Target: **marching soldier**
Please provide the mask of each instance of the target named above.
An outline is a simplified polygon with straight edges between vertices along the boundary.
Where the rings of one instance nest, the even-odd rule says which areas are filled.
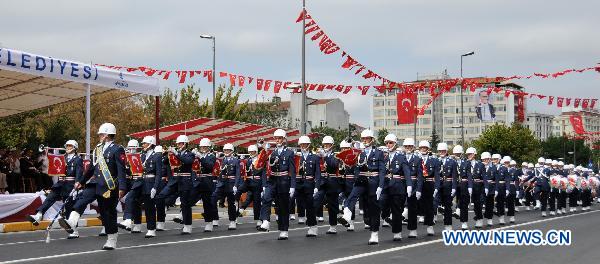
[[[36,211],[36,215],[30,215],[26,218],[35,226],[38,226],[47,210],[57,201],[60,200],[67,204],[64,205],[65,209],[64,214],[65,216],[69,215],[72,210],[76,194],[74,186],[77,182],[80,187],[84,183],[83,178],[83,160],[77,155],[78,143],[74,140],[68,140],[65,144],[66,153],[65,158],[66,163],[65,174],[64,176],[60,176],[58,180],[54,185],[41,206]],[[68,235],[68,239],[78,238],[79,236],[77,229],[73,227],[73,233]]]
[[[542,213],[542,217],[546,217],[546,212],[548,200],[548,195],[550,191],[549,177],[547,175],[548,170],[543,167],[545,162],[544,158],[539,158],[537,166],[534,171],[534,175],[532,178],[534,185],[535,183],[534,195],[536,202],[536,208],[541,208]]]
[[[128,206],[131,199],[129,195],[126,195],[125,198],[123,212],[123,221],[117,224],[117,226],[133,233],[141,233],[141,210],[135,210],[132,206]],[[124,165],[126,176],[126,181],[127,185],[126,190],[126,194],[131,190],[132,184],[134,181],[134,176],[132,175],[131,166],[126,158]],[[125,149],[125,154],[136,154],[140,148],[138,140],[134,139],[129,140]],[[133,224],[132,219],[134,220],[136,224]]]
[[[271,169],[271,173],[268,179],[263,177],[263,188],[261,204],[261,216],[262,224],[259,228],[260,231],[269,231],[270,225],[270,219],[271,207],[274,199],[277,199],[277,208],[276,210],[278,226],[280,233],[278,240],[288,240],[289,216],[289,212],[290,198],[294,197],[296,185],[296,165],[294,159],[294,155],[293,151],[285,146],[286,141],[286,132],[281,129],[277,129],[274,133],[274,137],[277,145],[275,150],[271,154],[269,158],[269,165]]]
[[[559,215],[561,215],[566,212],[566,205],[567,195],[566,191],[563,190],[559,188],[557,206],[557,212],[555,212]],[[567,179],[567,178],[569,174],[569,165],[565,166],[564,162],[560,161],[559,163],[558,161],[558,175],[560,175],[562,182],[562,179]]]
[[[440,168],[440,191],[441,201],[444,208],[444,222],[445,230],[452,230],[452,201],[456,194],[457,183],[458,179],[458,171],[457,164],[455,160],[448,157],[448,147],[446,143],[439,143],[437,147],[438,154],[439,158]]]
[[[439,175],[440,169],[436,158],[430,154],[430,143],[427,141],[420,141],[419,144],[420,157],[422,161],[422,165],[421,167],[423,178],[417,182],[421,184],[422,196],[418,204],[419,211],[421,212],[424,217],[423,221],[427,228],[427,234],[430,236],[434,235],[434,217],[436,209],[434,206],[434,200],[437,195],[440,183],[440,179]]]
[[[472,183],[472,189],[471,200],[474,204],[475,222],[476,220],[475,227],[478,228],[483,228],[483,218],[482,201],[481,197],[484,192],[484,190],[488,188],[488,183],[485,179],[485,173],[486,169],[484,164],[476,160],[475,157],[477,153],[476,148],[471,147],[466,150],[468,167],[467,172],[471,175]],[[483,154],[482,157],[483,160]]]
[[[417,238],[417,204],[421,197],[421,184],[416,183],[418,180],[423,178],[422,172],[422,159],[415,153],[415,143],[413,138],[407,138],[403,141],[403,145],[405,152],[405,157],[408,164],[410,179],[407,176],[406,181],[411,181],[411,184],[407,183],[407,201],[406,203],[408,208],[407,213],[407,218],[409,234],[408,238]],[[416,186],[413,190],[412,186]]]
[[[350,195],[355,184],[355,178],[354,173],[356,165],[350,166],[340,161],[340,168],[339,170],[341,183],[340,184],[342,190],[340,194],[341,198],[342,198],[340,203],[342,206],[342,211],[345,203]],[[346,222],[347,230],[351,232],[354,231],[355,206],[349,207],[350,215],[351,215],[350,220]],[[351,143],[347,141],[342,141],[340,144],[340,150],[342,151],[352,148]],[[346,220],[340,220],[341,216],[337,218],[340,223]]]
[[[457,159],[458,174],[457,185],[457,193],[459,209],[459,219],[461,223],[461,229],[465,230],[468,229],[468,210],[470,202],[470,198],[473,192],[473,177],[472,172],[471,163],[464,159],[460,158],[460,156],[463,152],[462,146],[458,145],[453,148],[453,153]]]
[[[551,186],[551,190],[549,195],[548,204],[549,202],[550,215],[552,216],[556,215],[557,203],[558,198],[559,194],[559,189],[553,186]],[[555,160],[548,160],[550,161],[545,163],[548,165],[548,171],[546,175],[550,177],[556,176],[560,174],[560,173],[557,169],[558,162]]]
[[[320,182],[317,182],[319,192],[317,194],[315,200],[315,208],[322,208],[325,199],[327,203],[328,215],[328,222],[330,226],[326,234],[336,234],[337,232],[336,227],[338,223],[337,218],[339,211],[339,203],[338,199],[340,192],[340,185],[338,179],[338,171],[340,166],[340,162],[334,155],[332,150],[334,142],[333,138],[330,136],[325,136],[322,141],[323,147],[323,152],[322,157],[325,167],[325,171],[321,172],[321,178]]]
[[[534,176],[535,178],[534,171],[535,167],[533,163],[527,163],[526,168],[527,169],[523,168],[523,172],[524,174],[521,181],[522,182],[524,187],[523,189],[524,195],[523,193],[526,209],[528,211],[530,211],[532,206],[535,202],[533,195],[533,182]]]
[[[576,212],[577,210],[579,198],[579,190],[576,185],[569,194],[569,212]],[[575,167],[575,176],[576,174],[579,178],[582,174],[582,169],[584,169],[580,166]]]
[[[235,196],[237,193],[240,180],[240,164],[239,159],[233,156],[234,148],[232,144],[228,143],[224,145],[223,149],[225,157],[224,158],[221,167],[218,182],[212,197],[212,201],[213,207],[216,207],[218,197],[224,196],[226,198],[228,205],[228,215],[230,223],[229,222],[228,230],[236,230],[236,221],[238,213],[236,209],[235,200]]]
[[[485,207],[484,216],[487,220],[487,226],[493,226],[494,202],[494,200],[498,193],[497,186],[497,168],[490,160],[491,156],[489,152],[482,152],[481,157],[482,163],[485,165],[484,180],[487,184],[484,191],[485,195]]]
[[[411,174],[408,163],[404,155],[396,149],[397,147],[397,137],[393,134],[388,134],[385,138],[384,142],[387,148],[388,152],[385,158],[385,162],[388,175],[385,180],[383,196],[382,200],[390,207],[392,216],[391,225],[392,225],[393,241],[400,241],[402,238],[402,213],[405,205],[407,194],[407,189],[412,191],[412,180],[406,180]]]
[[[507,214],[510,223],[515,223],[515,214],[516,208],[515,203],[520,191],[518,189],[520,177],[519,179],[519,172],[521,171],[516,168],[516,161],[512,160],[511,159],[508,171],[508,177],[507,181],[509,182],[507,193],[506,202]]]
[[[343,216],[337,219],[346,227],[351,220],[352,213],[349,208],[354,208],[359,197],[365,195],[367,198],[365,221],[371,231],[371,235],[368,244],[373,245],[378,244],[378,233],[380,225],[380,218],[381,210],[379,202],[383,191],[385,175],[385,168],[384,153],[374,146],[374,136],[371,130],[367,129],[361,132],[361,139],[365,147],[358,158],[358,163],[355,169],[355,184],[351,193],[344,203]]]
[[[316,237],[318,230],[316,226],[317,222],[316,217],[316,210],[315,205],[320,204],[314,200],[318,192],[317,184],[321,181],[320,162],[320,158],[316,155],[310,152],[309,148],[311,143],[308,136],[300,136],[298,143],[301,149],[300,154],[298,174],[296,176],[296,197],[299,204],[303,204],[306,211],[306,223],[309,227],[306,236],[309,237]]]
[[[154,153],[159,153],[161,157],[161,172],[156,176],[160,178],[159,185],[157,190],[157,194],[161,192],[165,187],[167,185],[167,181],[171,174],[170,166],[168,160],[168,155],[165,154],[162,146],[158,145],[154,148]],[[166,209],[166,205],[163,203],[159,203],[159,200],[155,197],[154,202],[155,202],[157,213],[157,218],[156,231],[165,231]]]
[[[510,157],[504,156],[502,159],[502,164],[498,169],[496,187],[497,191],[496,200],[496,212],[499,217],[499,224],[504,225],[506,220],[504,219],[505,213],[505,203],[510,191],[510,177],[508,169],[509,169]]]
[[[162,172],[162,153],[153,152],[157,141],[153,136],[147,136],[142,139],[143,152],[141,156],[143,171],[143,176],[134,176],[132,186],[126,198],[126,208],[132,211],[132,215],[138,217],[134,217],[134,223],[138,228],[136,231],[140,232],[139,227],[141,224],[141,212],[142,202],[144,207],[147,223],[147,231],[145,238],[151,238],[156,236],[156,206],[154,201],[160,182],[160,172]],[[125,219],[126,224],[121,223],[119,226],[131,225],[131,219]]]
[[[245,210],[250,201],[253,205],[254,219],[256,222],[256,226],[258,227],[263,223],[260,219],[260,215],[261,201],[260,202],[262,187],[262,179],[266,177],[266,171],[265,167],[260,168],[256,168],[254,163],[257,159],[258,152],[258,148],[255,144],[248,147],[249,157],[244,161],[247,169],[247,177],[246,179],[239,188],[236,196],[236,200],[239,201],[242,193],[248,193],[247,202],[241,209]]]
[[[182,235],[187,235],[191,234],[192,228],[192,212],[191,207],[193,207],[191,193],[193,188],[194,176],[195,175],[192,170],[192,166],[195,156],[188,148],[189,138],[185,135],[179,135],[176,140],[177,148],[168,150],[173,156],[181,162],[180,166],[174,169],[173,176],[173,181],[170,180],[168,185],[156,197],[157,200],[165,200],[176,191],[180,199],[180,204],[182,215],[183,224]]]
[[[60,218],[59,223],[68,233],[73,233],[73,228],[76,227],[78,220],[88,204],[95,200],[97,200],[103,225],[107,234],[107,241],[103,247],[104,250],[113,250],[116,246],[118,233],[117,222],[117,211],[116,207],[118,202],[124,195],[127,187],[126,183],[124,166],[125,160],[125,154],[122,146],[113,143],[116,133],[116,129],[114,125],[110,123],[104,123],[99,127],[98,134],[101,142],[96,148],[93,154],[93,165],[84,175],[84,179],[86,186],[81,197],[76,202],[68,219]],[[81,189],[81,183],[77,182],[74,187],[77,189]]]
[[[194,183],[194,187],[191,195],[193,199],[190,204],[195,205],[198,201],[202,200],[205,225],[204,232],[212,232],[214,226],[218,226],[218,211],[216,203],[212,201],[212,196],[215,191],[215,184],[213,181],[213,169],[217,159],[214,153],[210,151],[211,145],[210,139],[206,138],[201,138],[199,145],[200,152],[194,153],[200,164],[200,172],[196,177]],[[233,204],[232,202],[230,208],[234,208]]]

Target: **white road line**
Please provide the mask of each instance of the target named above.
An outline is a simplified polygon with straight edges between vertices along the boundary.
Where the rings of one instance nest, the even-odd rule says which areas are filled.
[[[365,253],[334,259],[318,262],[315,264],[329,264],[352,260],[382,254],[399,251],[416,247],[434,244],[443,241],[443,239],[439,239],[417,243],[383,250]],[[556,217],[542,219],[513,225],[509,225],[501,227],[487,230],[500,230],[530,225],[545,222],[566,218],[584,215],[597,212],[600,212],[600,210],[594,210],[590,211],[574,214]]]

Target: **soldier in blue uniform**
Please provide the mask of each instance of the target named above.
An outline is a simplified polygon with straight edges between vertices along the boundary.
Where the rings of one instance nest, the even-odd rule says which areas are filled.
[[[423,216],[423,221],[427,228],[427,235],[431,236],[434,235],[434,217],[436,209],[434,206],[434,200],[437,195],[440,184],[440,179],[439,175],[440,169],[437,160],[430,151],[431,147],[429,141],[421,141],[419,144],[420,157],[422,161],[421,171],[422,169],[422,178],[416,182],[422,186],[417,188],[422,190],[422,194],[417,207]]]
[[[516,161],[511,160],[509,164],[508,173],[508,177],[507,181],[509,182],[507,195],[506,200],[507,215],[510,223],[515,223],[515,215],[516,207],[515,205],[516,201],[516,197],[520,195],[518,188],[520,179],[519,176],[519,171],[516,167]]]
[[[277,207],[276,212],[277,216],[278,228],[280,232],[278,240],[288,240],[289,218],[289,211],[290,198],[294,196],[296,185],[296,165],[294,159],[294,152],[285,146],[286,132],[281,129],[277,129],[274,133],[274,138],[276,141],[276,148],[271,154],[268,162],[272,173],[263,179],[263,188],[261,204],[261,220],[263,221],[259,229],[261,231],[269,231],[270,225],[270,221],[271,207],[274,199],[277,199]]]
[[[367,198],[365,221],[371,231],[371,235],[368,244],[373,245],[378,243],[378,233],[380,225],[380,218],[381,212],[380,201],[384,186],[386,169],[385,168],[384,153],[374,146],[374,136],[372,131],[367,129],[361,132],[361,139],[365,147],[358,158],[358,163],[355,169],[355,184],[351,193],[344,203],[343,216],[339,219],[342,224],[347,225],[351,220],[352,213],[349,209],[354,207],[360,196],[365,195]]]
[[[317,203],[314,198],[318,192],[317,184],[321,181],[320,162],[320,157],[310,152],[309,148],[311,143],[309,138],[306,136],[300,136],[298,143],[301,150],[298,154],[300,157],[298,166],[299,168],[299,172],[296,176],[296,199],[305,206],[307,220],[306,223],[309,227],[306,236],[309,237],[317,237],[317,227],[316,210],[315,206]]]
[[[156,144],[156,139],[152,136],[147,136],[142,140],[143,152],[141,155],[141,160],[144,173],[140,176],[134,176],[132,186],[125,201],[127,209],[132,210],[131,214],[134,216],[133,222],[137,226],[141,225],[141,215],[142,203],[145,212],[147,224],[147,231],[145,238],[151,238],[156,236],[156,206],[154,201],[161,179],[160,174],[162,171],[162,153],[157,153],[153,151]],[[131,225],[131,219],[126,219],[124,222]],[[121,223],[120,227],[125,226]],[[133,234],[134,229],[131,230]]]
[[[75,200],[76,193],[73,186],[78,182],[80,187],[83,183],[83,160],[77,155],[78,143],[74,140],[68,140],[65,144],[66,153],[65,156],[66,165],[65,170],[66,171],[64,176],[59,176],[58,180],[52,187],[50,192],[47,196],[43,203],[36,211],[36,215],[30,215],[26,218],[35,226],[38,226],[47,210],[57,201],[61,200],[66,203],[64,213],[65,216],[69,215]],[[77,229],[73,228],[73,233],[68,236],[68,239],[78,238],[79,236]]]
[[[161,172],[157,175],[160,179],[157,191],[157,195],[164,189],[171,174],[170,166],[168,160],[168,156],[164,151],[163,146],[158,145],[154,148],[154,152],[160,154],[162,163],[161,168]],[[160,200],[155,197],[154,202],[155,202],[157,214],[157,218],[156,231],[165,231],[166,211],[166,204]]]
[[[484,179],[485,175],[485,165],[475,159],[477,152],[475,148],[469,147],[465,152],[467,156],[467,161],[464,162],[468,164],[468,166],[466,169],[472,181],[471,200],[474,206],[474,211],[475,215],[474,219],[476,228],[482,228],[483,224],[482,195],[488,184]]]
[[[340,197],[341,197],[340,202],[343,211],[343,205],[350,195],[355,184],[355,180],[354,176],[355,166],[350,166],[340,161],[339,164],[339,176],[341,190]],[[349,209],[351,215],[350,220],[346,222],[347,230],[351,232],[354,231],[355,208],[354,206]],[[343,151],[351,148],[352,146],[350,142],[346,141],[342,141],[340,144],[340,150]],[[340,219],[342,216],[338,216],[338,222],[341,222]]]
[[[502,160],[502,164],[499,164],[497,176],[497,186],[496,188],[498,192],[496,196],[496,213],[499,217],[499,224],[504,225],[505,223],[505,216],[506,200],[509,194],[510,190],[510,180],[509,169],[510,157],[504,156]]]
[[[484,152],[482,155],[482,161],[485,166],[484,179],[487,183],[487,186],[484,191],[485,195],[485,207],[484,216],[487,220],[487,226],[493,226],[494,202],[495,197],[498,195],[497,185],[497,169],[496,165],[490,162],[490,153]]]
[[[566,212],[566,205],[567,195],[566,191],[559,188],[559,190],[557,200],[557,209],[556,214],[561,215]],[[564,162],[560,161],[558,163],[558,168],[557,172],[560,177],[561,181],[563,179],[567,179],[567,177],[569,173],[569,165],[565,166]]]
[[[213,181],[213,169],[217,159],[214,153],[210,150],[211,146],[210,138],[201,138],[199,145],[200,151],[194,153],[200,164],[200,171],[194,180],[194,187],[191,193],[192,200],[190,204],[195,205],[198,201],[202,200],[204,221],[206,222],[204,232],[212,232],[214,226],[218,226],[218,211],[216,202],[213,202],[212,196],[215,191],[215,184]],[[233,191],[232,186],[228,189],[231,193]],[[229,206],[234,210],[235,206]]]
[[[124,166],[125,160],[125,155],[123,147],[114,143],[113,142],[116,132],[116,127],[110,123],[104,123],[99,127],[98,134],[101,142],[94,151],[93,156],[93,165],[84,174],[85,188],[81,197],[76,201],[72,211],[68,219],[60,218],[59,223],[67,232],[72,233],[81,215],[84,211],[88,204],[97,199],[101,219],[107,235],[107,241],[103,247],[106,251],[116,248],[118,232],[117,223],[117,211],[116,207],[119,200],[124,196],[127,187],[126,182]],[[79,182],[74,185],[76,189],[82,188]]]
[[[534,198],[536,201],[536,208],[541,208],[542,213],[542,217],[545,217],[547,215],[546,212],[548,200],[548,195],[550,191],[549,177],[546,173],[550,172],[542,166],[544,166],[544,158],[539,158],[537,166],[534,171],[534,175],[529,179],[535,185],[534,192]]]
[[[232,144],[228,143],[223,146],[224,155],[225,155],[222,162],[219,176],[215,190],[212,195],[212,203],[215,208],[217,204],[218,197],[224,196],[228,204],[228,217],[230,222],[227,230],[236,230],[236,220],[238,214],[235,203],[235,196],[237,193],[240,182],[240,162],[237,157],[233,156],[234,148]]]
[[[569,194],[569,212],[576,212],[577,210],[579,198],[579,189],[576,187],[574,187]],[[575,169],[575,173],[574,174],[578,176],[576,177],[581,177],[583,168],[581,166],[577,166]]]
[[[418,184],[417,181],[423,178],[422,172],[422,161],[415,151],[415,142],[413,138],[406,138],[403,142],[404,151],[410,174],[410,178],[406,177],[407,185],[407,199],[406,203],[407,207],[407,220],[409,233],[408,237],[413,239],[417,237],[417,204],[421,197],[422,191],[421,193],[422,184]],[[410,180],[410,183],[407,182]]]
[[[180,205],[182,214],[183,226],[181,234],[183,235],[187,235],[191,234],[192,228],[192,210],[191,210],[193,198],[191,194],[194,182],[195,174],[192,170],[192,166],[195,156],[188,148],[189,138],[185,135],[179,135],[176,140],[177,148],[168,150],[180,161],[181,166],[174,168],[173,177],[173,181],[169,180],[168,185],[156,197],[157,200],[164,200],[175,192],[177,192],[180,199]],[[161,201],[162,204],[165,201]]]
[[[461,157],[463,153],[463,147],[460,145],[456,145],[453,149],[453,154],[454,154],[457,165],[458,172],[456,196],[458,197],[458,203],[459,219],[461,223],[461,229],[465,230],[468,229],[468,209],[470,202],[470,198],[473,192],[473,182],[471,170],[471,163]]]
[[[323,207],[323,204],[326,199],[328,212],[328,222],[330,226],[326,233],[327,234],[336,234],[337,232],[336,227],[338,223],[337,218],[339,211],[339,203],[338,198],[341,191],[340,189],[339,174],[340,161],[335,156],[332,150],[334,142],[333,138],[330,136],[325,136],[322,141],[323,147],[322,157],[325,167],[325,171],[321,172],[321,180],[317,184],[317,189],[319,190],[315,198],[315,207],[317,210]]]
[[[239,188],[237,193],[236,200],[239,201],[242,193],[248,193],[247,202],[252,202],[253,206],[253,216],[256,223],[257,228],[263,223],[260,219],[261,199],[262,185],[262,181],[266,176],[266,167],[256,168],[254,165],[254,163],[257,158],[258,153],[258,149],[257,145],[252,145],[248,147],[249,157],[244,160],[246,169],[247,176],[246,178]],[[249,203],[245,203],[240,210],[245,210]]]
[[[582,211],[586,211],[590,210],[591,203],[592,199],[591,192],[591,185],[589,184],[590,174],[594,172],[592,170],[587,168],[583,168],[582,175],[581,174],[582,179],[580,180],[585,181],[586,181],[587,188],[582,188],[581,193],[581,201]]]
[[[437,148],[439,160],[438,161],[440,165],[440,193],[442,205],[444,207],[444,211],[443,215],[445,230],[452,230],[452,201],[456,194],[457,185],[458,181],[458,169],[456,161],[453,159],[448,157],[448,148],[447,144],[442,142],[438,144]]]
[[[550,215],[554,216],[556,214],[558,195],[559,197],[559,189],[555,187],[551,186],[551,190],[550,192],[548,201],[549,205]],[[559,175],[559,172],[556,167],[557,167],[558,163],[556,160],[551,160],[548,162],[546,162],[548,172],[547,173],[548,176],[551,177]]]
[[[391,223],[394,242],[402,240],[402,214],[405,204],[407,196],[407,188],[412,189],[412,181],[407,179],[411,174],[408,164],[405,157],[401,152],[397,150],[397,137],[393,134],[389,134],[385,137],[384,142],[387,148],[387,154],[385,155],[386,175],[382,200],[391,210],[392,218]]]

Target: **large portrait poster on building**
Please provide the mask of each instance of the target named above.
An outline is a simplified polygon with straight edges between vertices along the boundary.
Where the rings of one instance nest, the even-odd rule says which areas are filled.
[[[475,111],[479,120],[483,122],[494,122],[496,119],[496,110],[492,104],[494,94],[486,88],[480,89],[475,91],[474,99],[475,103]]]

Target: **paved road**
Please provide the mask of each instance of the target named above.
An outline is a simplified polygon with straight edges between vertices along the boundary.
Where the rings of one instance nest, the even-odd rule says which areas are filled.
[[[168,224],[169,230],[158,233],[158,237],[146,240],[142,234],[119,234],[118,250],[110,251],[99,250],[106,239],[96,236],[99,231],[97,227],[83,228],[80,232],[81,238],[74,240],[64,240],[65,233],[60,230],[52,231],[52,241],[48,244],[44,243],[44,232],[40,231],[0,234],[0,263],[145,263],[268,263],[283,262],[287,264],[324,262],[329,263],[341,262],[356,263],[391,263],[405,261],[411,263],[596,263],[600,257],[598,246],[600,239],[600,206],[594,205],[591,211],[552,217],[542,218],[538,211],[520,211],[517,216],[516,226],[494,226],[494,228],[513,229],[539,229],[543,231],[551,229],[572,229],[573,242],[571,246],[556,247],[544,246],[503,247],[499,246],[487,247],[445,246],[442,242],[440,232],[443,227],[440,222],[436,227],[437,236],[425,237],[425,227],[419,226],[419,239],[405,239],[399,243],[391,241],[392,236],[390,228],[382,228],[380,235],[380,244],[375,246],[367,246],[369,232],[363,229],[363,224],[357,223],[357,232],[346,232],[343,227],[337,227],[340,232],[336,235],[325,235],[326,225],[319,228],[320,236],[316,238],[305,238],[306,226],[293,224],[290,231],[290,239],[286,241],[277,241],[277,232],[264,233],[256,231],[250,218],[242,218],[245,224],[239,225],[237,231],[227,231],[224,220],[216,231],[211,233],[201,233],[204,222],[194,221],[194,234],[187,236],[179,236],[179,226],[175,224]],[[459,227],[455,220],[455,228]]]

